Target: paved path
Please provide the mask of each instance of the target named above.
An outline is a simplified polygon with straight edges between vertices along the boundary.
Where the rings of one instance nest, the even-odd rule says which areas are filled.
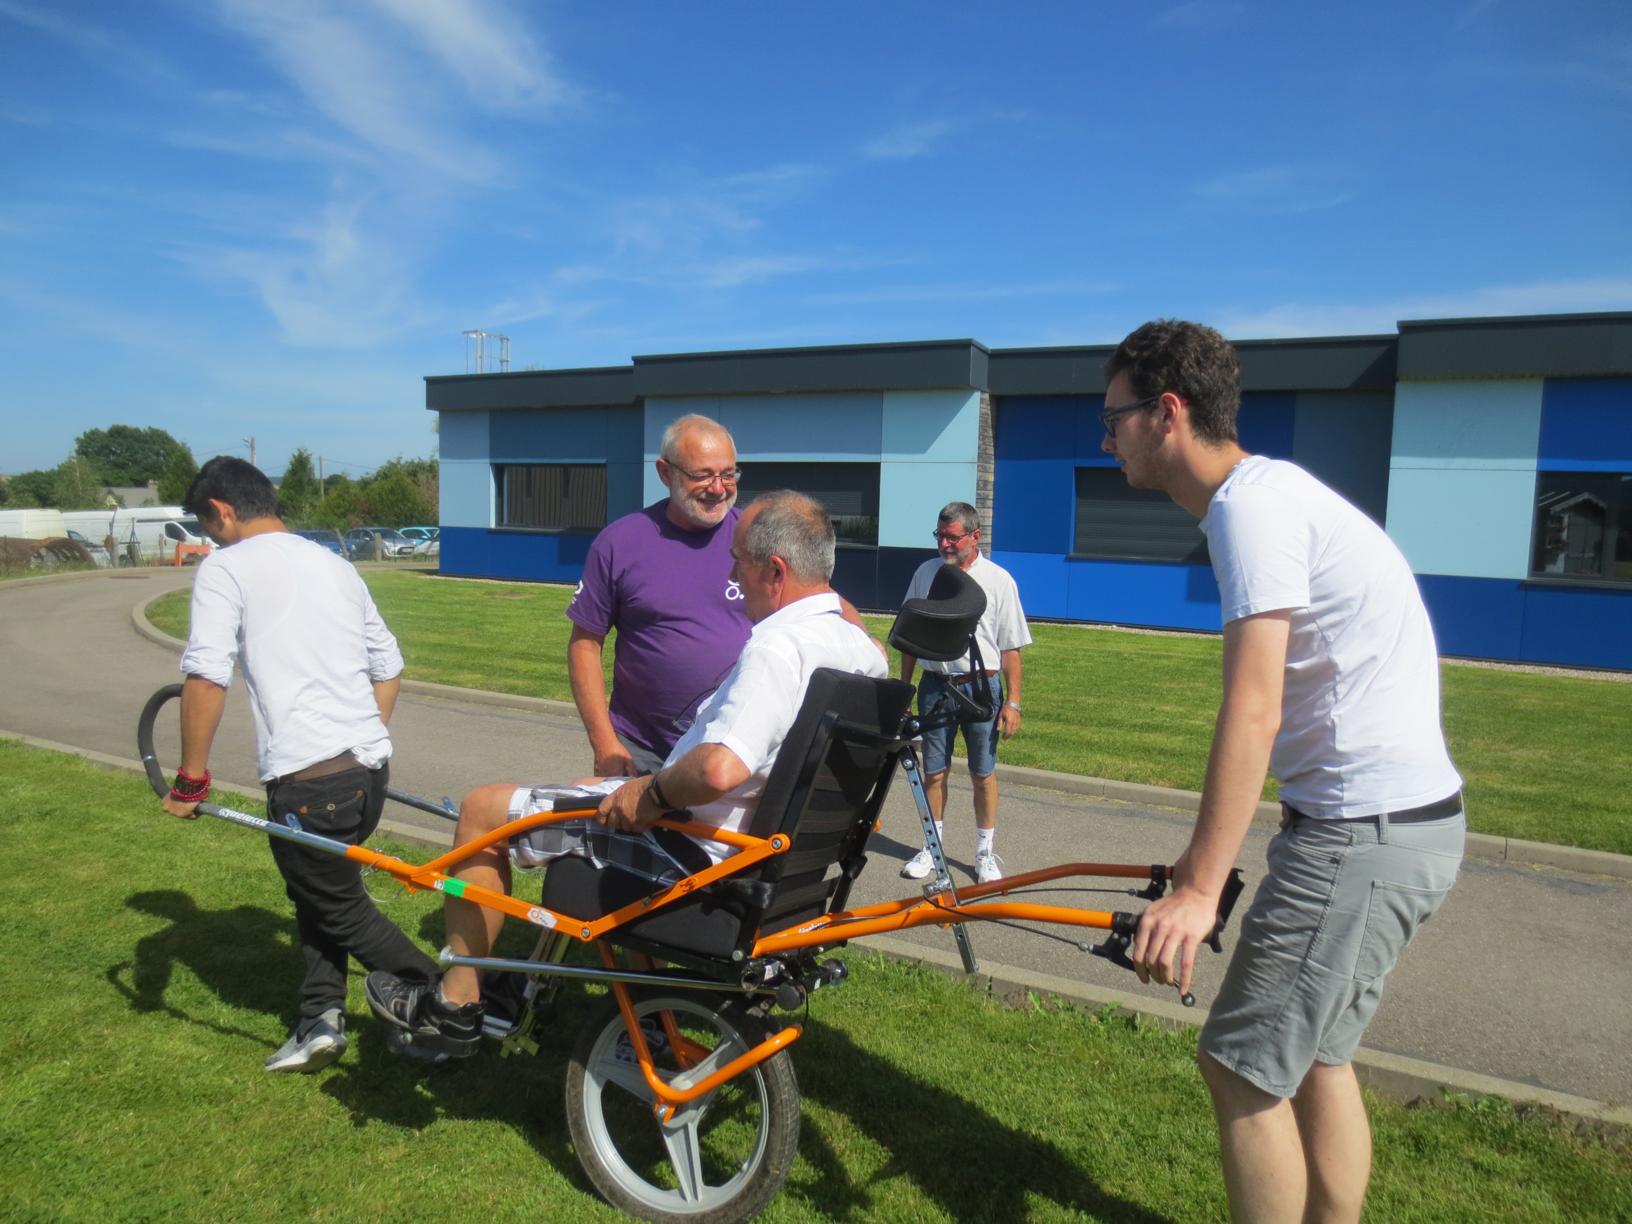
[[[1548,869],[1469,861],[1458,888],[1397,969],[1366,1043],[1370,1048],[1624,1107],[1632,1098],[1632,881]],[[190,583],[191,571],[101,574],[36,584],[0,583],[0,729],[133,759],[135,716],[148,693],[178,678],[175,653],[136,634],[130,610],[148,597]],[[393,784],[421,796],[459,795],[475,783],[494,780],[558,781],[589,770],[587,746],[569,707],[518,710],[476,701],[405,693],[394,721]],[[1036,787],[1012,786],[1004,792],[999,848],[1011,872],[1069,860],[1169,862],[1185,844],[1192,817],[1172,810],[1084,798]],[[1160,1001],[1173,997],[1063,942],[990,925],[971,928],[984,968],[1000,964]],[[903,784],[893,792],[882,835],[854,897],[859,902],[905,894],[895,869],[915,845],[911,801]],[[255,779],[252,732],[241,686],[235,685],[212,763],[218,776],[247,784]],[[972,858],[973,834],[968,786],[953,781],[948,850],[967,876]],[[1252,888],[1260,872],[1269,828],[1254,827],[1242,856]],[[1198,997],[1204,1008],[1222,971],[1222,960],[1203,953]],[[445,839],[450,828],[435,818],[396,809],[398,820]],[[947,953],[953,942],[945,931],[919,931],[899,940]],[[1063,899],[1096,908],[1134,908],[1137,903],[1103,894]],[[175,760],[173,740],[160,754]]]

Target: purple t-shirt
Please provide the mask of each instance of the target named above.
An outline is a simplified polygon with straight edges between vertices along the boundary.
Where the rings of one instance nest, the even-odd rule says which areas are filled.
[[[590,547],[581,582],[567,608],[567,616],[584,631],[601,636],[615,628],[613,687],[609,705],[612,725],[619,736],[665,756],[683,732],[674,725],[676,718],[692,715],[734,665],[751,631],[738,586],[730,580],[732,534],[741,512],[734,507],[717,527],[702,531],[681,530],[667,518],[667,500],[615,520],[600,532]]]

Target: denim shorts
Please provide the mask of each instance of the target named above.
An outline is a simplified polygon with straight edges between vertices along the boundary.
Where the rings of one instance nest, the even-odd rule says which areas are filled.
[[[971,774],[984,779],[995,771],[999,730],[996,714],[1001,710],[1003,698],[1000,676],[993,674],[986,678],[993,704],[994,718],[983,721],[961,716],[955,724],[924,732],[923,737],[923,772],[930,777],[949,770],[956,729],[962,729]],[[943,673],[925,670],[918,691],[918,706],[920,715],[932,710],[950,685]],[[960,687],[967,691],[978,691],[975,681]]]
[[[1288,814],[1268,849],[1268,870],[1241,924],[1239,942],[1200,1037],[1200,1048],[1224,1066],[1273,1096],[1292,1097],[1315,1062],[1337,1066],[1350,1062],[1381,997],[1386,977],[1415,931],[1435,913],[1457,879],[1467,830],[1463,812],[1431,819],[1389,821],[1387,817],[1321,820]]]

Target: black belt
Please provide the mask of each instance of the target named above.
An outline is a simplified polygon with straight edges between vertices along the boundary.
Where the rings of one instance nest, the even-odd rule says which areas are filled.
[[[1419,822],[1443,819],[1457,814],[1463,810],[1462,792],[1458,791],[1446,798],[1423,806],[1383,814],[1390,824]],[[1283,814],[1294,821],[1315,819],[1283,802],[1281,806]],[[1380,820],[1378,815],[1364,817],[1344,818],[1332,818],[1342,820]]]
[[[328,759],[314,763],[292,773],[273,779],[277,784],[311,780],[333,775],[350,769],[363,767],[349,750]]]

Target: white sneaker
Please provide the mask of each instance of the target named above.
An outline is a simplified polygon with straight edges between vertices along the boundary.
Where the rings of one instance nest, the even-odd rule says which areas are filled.
[[[931,875],[934,870],[934,862],[929,850],[926,846],[904,864],[900,871],[900,877],[908,879],[919,880],[924,879]]]
[[[330,1008],[315,1018],[299,1024],[282,1047],[266,1060],[265,1069],[269,1072],[288,1072],[309,1073],[325,1068],[341,1057],[347,1047],[344,1015],[338,1008]]]
[[[978,884],[985,884],[997,881],[1003,878],[1002,862],[995,852],[977,852],[975,863],[976,880]]]

